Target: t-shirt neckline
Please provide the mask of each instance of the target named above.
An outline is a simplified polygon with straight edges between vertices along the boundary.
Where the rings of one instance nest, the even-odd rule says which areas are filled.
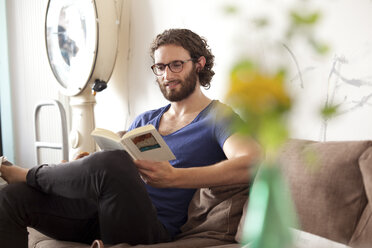
[[[201,116],[215,104],[215,102],[218,102],[218,100],[212,100],[203,110],[199,112],[197,116],[189,123],[183,127],[171,133],[166,135],[162,135],[162,137],[166,137],[174,134],[180,131],[188,126],[193,123],[197,121],[200,117]],[[156,120],[155,126],[158,131],[159,129],[160,120],[164,113],[170,108],[171,104],[167,104],[169,105],[166,105],[158,116]]]

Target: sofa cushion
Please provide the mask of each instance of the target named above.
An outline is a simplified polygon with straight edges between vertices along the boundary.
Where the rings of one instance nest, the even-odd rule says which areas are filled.
[[[206,247],[218,247],[223,246],[227,244],[231,244],[230,242],[209,238],[192,237],[178,240],[172,242],[147,245],[141,244],[133,246],[125,243],[114,245],[110,245],[104,244],[105,248],[127,248],[131,247],[136,248],[183,248]],[[28,228],[30,235],[29,248],[77,248],[89,248],[90,245],[80,243],[64,241],[59,241],[46,236],[31,228]],[[239,246],[235,247],[238,248]]]
[[[242,214],[243,206],[248,197],[249,187],[250,184],[242,184],[198,189],[195,194],[190,204],[188,212],[188,219],[181,229],[182,233],[177,236],[174,242],[149,245],[138,245],[134,247],[173,247],[216,247],[228,244],[235,243],[234,237]],[[87,245],[63,241],[56,241],[30,228],[30,247],[35,247],[39,248],[46,247],[87,247]],[[119,244],[111,247],[116,248],[132,247],[127,244]]]
[[[358,248],[370,248],[372,243],[372,212],[370,203],[368,203],[363,213],[355,231],[349,244],[351,247]]]
[[[125,243],[114,245],[110,245],[104,244],[105,248],[127,248],[131,247],[136,248],[184,248],[207,247],[225,248],[225,244],[229,246],[232,243],[224,241],[211,238],[192,237],[173,241],[173,242],[153,244],[149,245],[141,245],[143,244],[132,246]],[[29,227],[30,237],[29,248],[84,248],[89,248],[90,246],[85,244],[72,242],[62,241],[58,241],[44,235]],[[237,244],[233,244],[235,245],[230,248],[237,248],[241,247]]]
[[[350,246],[354,247],[363,248],[371,247],[372,241],[372,204],[371,206],[372,200],[372,147],[371,147],[365,151],[361,157],[359,161],[361,169],[362,175],[367,197],[369,202],[365,208],[352,238],[350,242]]]
[[[244,203],[245,203],[248,197],[249,187],[249,183],[243,184],[226,186],[222,186],[210,188],[204,188],[197,190],[189,206],[188,219],[184,226],[181,227],[181,234],[176,238],[183,239],[192,237],[211,238],[228,242],[235,242],[235,236],[239,222],[241,218]]]
[[[327,142],[320,142],[300,140],[290,140],[282,150],[280,156],[280,164],[282,165],[283,173],[288,180],[294,203],[297,211],[301,229],[308,232],[345,244],[349,243],[352,236],[367,203],[359,160],[362,154],[372,145],[372,141],[349,141]]]
[[[208,247],[218,247],[223,246],[227,244],[229,244],[229,242],[219,240],[215,239],[207,238],[196,237],[192,237],[192,238],[181,239],[166,243],[161,243],[149,245],[137,245],[132,247],[135,248],[194,248],[199,247],[197,248]],[[117,245],[113,246],[109,248],[126,248],[125,246]]]
[[[243,207],[242,217],[241,217],[237,230],[235,237],[235,241],[239,243],[242,242],[243,234],[243,232],[245,221],[246,216],[249,202],[249,199],[247,199]]]
[[[64,241],[59,241],[51,238],[39,232],[32,228],[28,228],[29,236],[28,248],[51,248],[49,247],[57,248],[88,248],[91,246],[90,245],[79,243]]]

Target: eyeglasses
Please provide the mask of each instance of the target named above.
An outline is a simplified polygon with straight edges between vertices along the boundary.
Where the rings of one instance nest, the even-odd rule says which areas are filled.
[[[152,65],[151,68],[155,75],[160,76],[164,75],[167,65],[170,70],[170,71],[174,73],[178,73],[182,71],[183,69],[183,64],[190,61],[194,61],[194,59],[190,58],[192,59],[184,60],[176,60],[171,62],[167,64],[159,63]]]

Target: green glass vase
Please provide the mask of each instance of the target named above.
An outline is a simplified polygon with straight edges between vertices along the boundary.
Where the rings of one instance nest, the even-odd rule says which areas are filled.
[[[249,198],[249,201],[246,218],[244,223],[243,232],[241,243],[245,245],[249,244],[248,248],[287,248],[291,247],[292,241],[292,236],[289,227],[296,227],[297,220],[290,194],[288,186],[284,180],[280,168],[274,164],[263,164],[260,168],[254,181]]]

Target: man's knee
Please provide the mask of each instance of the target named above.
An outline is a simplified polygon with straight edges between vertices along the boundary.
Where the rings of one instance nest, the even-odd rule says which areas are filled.
[[[124,173],[127,175],[132,175],[133,173],[138,174],[138,170],[134,164],[132,159],[128,153],[122,150],[115,150],[113,151],[103,151],[97,152],[86,158],[85,162],[91,172],[97,172],[105,174],[105,175],[114,176],[122,175]]]
[[[18,196],[24,196],[28,194],[29,192],[29,185],[28,187],[26,183],[12,183],[3,188],[0,192],[0,197],[1,201],[9,201],[7,200],[13,201],[18,199],[19,198],[23,198]]]
[[[25,219],[18,206],[22,204],[18,204],[24,193],[23,189],[28,186],[24,183],[15,183],[7,186],[0,191],[0,239],[1,247],[27,247],[27,233],[26,226],[23,220]]]
[[[19,211],[19,209],[23,207],[21,206],[26,206],[28,205],[27,201],[32,199],[32,191],[35,191],[25,183],[12,183],[14,184],[10,184],[3,188],[0,192],[0,208],[1,214],[8,214],[8,215],[15,211]]]

